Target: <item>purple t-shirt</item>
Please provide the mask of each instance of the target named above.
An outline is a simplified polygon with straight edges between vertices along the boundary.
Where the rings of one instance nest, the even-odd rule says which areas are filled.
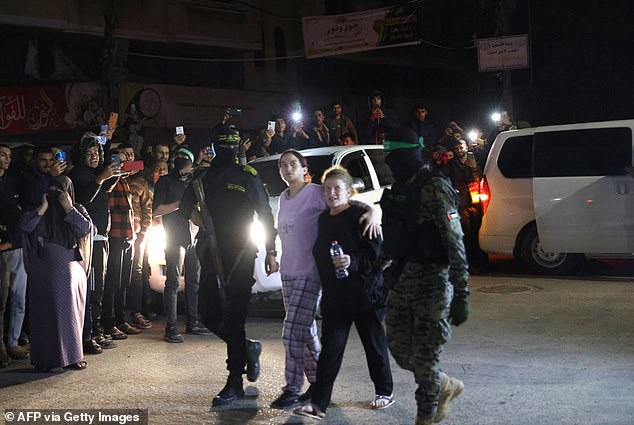
[[[293,276],[305,276],[317,273],[315,261],[313,257],[312,250],[317,237],[319,215],[327,209],[322,188],[323,187],[309,182],[294,198],[289,199],[289,188],[280,194],[277,222],[277,228],[282,247],[282,254],[280,264],[280,271],[282,275]]]

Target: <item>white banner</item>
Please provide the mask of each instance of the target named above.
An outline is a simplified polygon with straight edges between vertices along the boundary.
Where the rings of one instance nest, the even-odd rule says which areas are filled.
[[[529,68],[528,35],[521,35],[495,38],[479,39],[477,42],[479,71],[482,72]]]
[[[417,36],[417,16],[414,9],[403,7],[377,9],[347,14],[324,16],[303,17],[303,28],[305,51],[305,57],[311,58],[355,52],[420,43]]]

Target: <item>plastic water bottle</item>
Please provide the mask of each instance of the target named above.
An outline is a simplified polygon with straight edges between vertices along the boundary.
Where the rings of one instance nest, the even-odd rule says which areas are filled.
[[[343,248],[337,243],[339,242],[335,240],[331,242],[330,253],[331,257],[335,257],[344,255]],[[349,276],[348,270],[345,268],[341,268],[339,269],[335,269],[335,275],[337,279],[343,279]]]

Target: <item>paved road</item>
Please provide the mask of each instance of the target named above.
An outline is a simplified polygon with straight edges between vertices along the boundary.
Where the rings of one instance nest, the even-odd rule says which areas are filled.
[[[505,425],[568,424],[633,425],[634,418],[634,282],[626,278],[578,280],[496,275],[472,277],[471,319],[455,330],[453,339],[446,347],[442,360],[444,371],[465,381],[466,389],[443,423],[450,425]],[[247,387],[248,398],[232,408],[219,411],[209,411],[211,399],[225,382],[225,347],[216,337],[186,337],[185,344],[168,344],[162,341],[162,325],[119,344],[119,348],[88,358],[89,369],[52,376],[31,373],[28,363],[18,362],[0,372],[0,408],[148,408],[151,424],[307,424],[313,421],[268,408],[268,404],[278,395],[283,381],[284,354],[280,339],[281,321],[277,319],[251,318],[248,324],[248,335],[263,340],[263,372],[258,382]],[[359,339],[353,331],[333,398],[334,404],[328,411],[325,424],[412,424],[415,414],[413,377],[393,364],[397,403],[386,411],[373,411],[365,407],[373,393]]]

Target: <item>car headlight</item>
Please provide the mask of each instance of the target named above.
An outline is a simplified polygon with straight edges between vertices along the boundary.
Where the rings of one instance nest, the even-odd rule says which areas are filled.
[[[251,225],[250,234],[251,240],[255,243],[259,250],[263,250],[265,243],[265,233],[263,227],[260,222],[255,218]]]
[[[153,259],[157,258],[161,258],[164,254],[166,245],[166,234],[164,229],[162,225],[156,225],[150,227],[147,232],[146,237],[147,242],[146,244],[146,248],[148,251],[148,257]]]

